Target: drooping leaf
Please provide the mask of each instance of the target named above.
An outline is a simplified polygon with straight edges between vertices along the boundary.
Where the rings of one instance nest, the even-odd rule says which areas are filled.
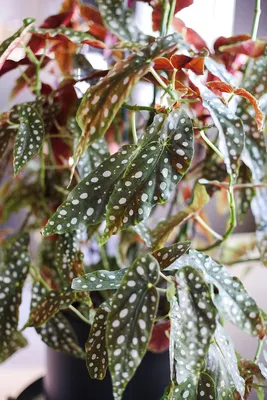
[[[245,142],[245,136],[241,119],[235,115],[231,108],[226,105],[211,91],[192,76],[194,75],[190,75],[193,82],[198,88],[200,91],[203,102],[203,106],[208,109],[215,124],[219,132],[222,144],[222,148],[228,173],[232,175],[234,180],[236,180],[239,166],[239,161]]]
[[[225,64],[220,63],[214,59],[210,57],[206,57],[205,60],[205,65],[208,70],[216,77],[220,79],[223,82],[225,82],[231,85],[235,85],[235,81],[234,77],[231,73],[227,71],[224,65]]]
[[[89,374],[91,378],[102,380],[105,376],[108,365],[108,355],[106,345],[106,330],[108,313],[110,312],[110,307],[109,302],[104,302],[106,303],[101,304],[96,312],[92,326],[90,332],[88,339],[85,345],[86,351],[86,363]]]
[[[170,345],[171,379],[175,378],[178,384],[185,382],[192,376],[193,379],[198,378],[201,371],[214,333],[216,328],[216,317],[217,311],[213,303],[209,287],[204,280],[202,271],[186,266],[176,273],[176,279],[178,283],[177,289],[178,301],[174,298],[170,315],[171,322]]]
[[[251,205],[256,224],[256,231],[257,245],[261,256],[261,260],[264,265],[267,266],[267,188],[261,188],[256,190],[256,195],[252,201]]]
[[[159,267],[157,262],[151,255],[147,254],[137,259],[128,270],[121,282],[121,285],[113,298],[111,311],[108,318],[107,331],[107,342],[109,362],[109,367],[113,383],[114,400],[120,400],[127,384],[132,377],[146,352],[147,347],[151,335],[154,319],[156,317],[158,301],[158,294],[155,285],[159,277]]]
[[[153,255],[158,261],[160,266],[161,270],[164,269],[189,250],[190,246],[191,246],[191,242],[187,241],[188,242],[180,242],[170,246],[162,248],[154,252]]]
[[[76,290],[89,291],[93,291],[113,289],[117,289],[120,285],[120,283],[127,270],[126,268],[120,270],[112,271],[101,270],[86,274],[80,277],[76,278],[72,281],[72,289]]]
[[[26,18],[23,22],[24,25],[12,36],[7,39],[3,42],[1,43],[0,48],[0,71],[3,66],[6,60],[11,53],[19,44],[23,39],[35,21],[34,19],[30,18]]]
[[[155,250],[163,246],[167,241],[171,233],[175,228],[189,219],[195,215],[193,214],[198,212],[207,204],[210,199],[204,186],[197,183],[195,186],[193,193],[193,198],[190,204],[186,208],[175,215],[170,217],[165,221],[159,223],[156,227],[153,232],[153,249]]]
[[[99,6],[99,10],[103,20],[108,29],[122,40],[125,41],[141,43],[146,43],[149,37],[141,32],[137,26],[135,20],[135,18],[130,9],[125,7],[125,3],[118,0],[113,0],[110,2],[107,0],[96,0]]]
[[[177,34],[172,34],[160,39],[156,39],[153,43],[145,47],[139,52],[130,56],[123,60],[118,62],[110,71],[106,77],[102,79],[99,83],[89,88],[84,96],[77,113],[77,120],[82,129],[82,135],[78,143],[75,154],[76,163],[90,143],[104,135],[124,101],[127,99],[132,89],[135,85],[149,70],[152,60],[164,54],[173,50],[177,47],[178,38]]]
[[[34,34],[38,36],[47,40],[54,40],[69,41],[75,44],[87,44],[93,47],[99,48],[101,49],[105,48],[105,44],[101,41],[96,39],[92,35],[87,32],[85,32],[74,30],[68,27],[60,26],[60,27],[52,29],[35,28],[31,30]]]
[[[161,113],[155,117],[153,123],[147,129],[140,143],[140,150],[122,178],[117,184],[109,200],[106,223],[107,225],[100,243],[104,243],[112,234],[117,233],[121,230],[137,224],[147,218],[150,214],[152,208],[157,204],[165,203],[168,199],[174,187],[178,183],[189,168],[193,155],[194,148],[193,143],[193,130],[191,120],[183,110],[173,110],[165,119]]]
[[[250,208],[250,204],[256,193],[256,190],[252,187],[247,187],[249,188],[239,190],[235,190],[236,211],[238,220],[239,223],[243,221],[245,216]],[[237,184],[252,184],[252,174],[249,168],[243,163],[242,162],[240,169],[239,168],[239,173],[237,181]]]
[[[70,324],[67,319],[62,312],[58,312],[55,316],[51,318],[48,322],[39,327],[35,328],[37,332],[41,337],[43,342],[50,347],[56,351],[58,351],[80,358],[84,358],[84,351],[79,347],[78,341],[74,332]],[[46,293],[46,289],[39,282],[35,282],[32,289],[32,294],[31,309],[34,309],[42,298]]]
[[[218,264],[209,257],[195,250],[189,250],[189,253],[184,255],[175,261],[167,270],[174,270],[182,268],[186,265],[189,265],[202,271],[207,282],[213,284],[218,290],[218,294],[213,298],[216,305],[229,321],[238,326],[244,331],[251,335],[263,338],[265,334],[265,327],[260,310],[255,302],[248,294],[239,279],[231,276],[223,265]]]
[[[97,141],[91,144],[86,151],[81,157],[77,165],[77,169],[82,180],[90,173],[94,170],[109,156],[109,152],[107,142],[102,138]],[[69,129],[75,137],[74,146],[75,148],[77,143],[81,135],[81,130],[75,119],[71,118],[68,125]]]
[[[3,260],[0,266],[0,349],[0,362],[4,361],[20,348],[24,347],[27,343],[26,339],[17,331],[18,326],[19,310],[21,299],[23,285],[28,273],[30,261],[28,250],[29,239],[28,234],[23,234],[13,239],[3,250]]]
[[[29,104],[22,104],[21,106],[17,106],[19,114],[20,125],[19,126],[15,144],[14,149],[14,174],[17,175],[18,173],[32,157],[38,153],[42,145],[43,140],[44,136],[44,127],[42,119],[37,109],[33,106]]]
[[[79,229],[79,227],[86,225],[96,225],[101,222],[105,217],[108,201],[116,183],[125,170],[136,149],[135,145],[128,145],[122,147],[120,151],[107,159],[96,169],[84,179],[72,190],[67,199],[57,210],[55,214],[51,217],[47,224],[42,231],[44,236],[48,236],[57,233],[61,234],[67,232]]]

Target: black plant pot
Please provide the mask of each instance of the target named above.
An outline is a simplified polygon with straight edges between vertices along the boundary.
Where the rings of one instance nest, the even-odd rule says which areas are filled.
[[[90,379],[85,363],[85,361],[48,349],[47,354],[47,374],[44,380],[44,392],[46,400],[113,400],[111,378],[108,370],[106,377],[101,381]],[[167,350],[166,352],[158,354],[147,352],[140,365],[137,370],[135,375],[127,387],[122,400],[160,400],[165,388],[168,384],[170,379],[169,369],[169,354]],[[81,345],[83,346],[88,337],[89,327],[75,317],[70,316],[68,312],[68,317],[75,331]]]

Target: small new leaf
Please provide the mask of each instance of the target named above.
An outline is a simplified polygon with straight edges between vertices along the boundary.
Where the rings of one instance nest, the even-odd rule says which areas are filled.
[[[128,270],[121,282],[121,285],[113,298],[111,311],[108,318],[107,333],[106,332],[109,362],[109,367],[113,383],[114,400],[120,400],[127,384],[133,376],[142,359],[145,354],[151,336],[154,319],[156,316],[158,305],[158,295],[155,286],[159,278],[159,266],[156,260],[151,255],[147,254],[137,259]]]
[[[39,113],[36,108],[28,103],[17,107],[18,108],[20,125],[19,126],[14,148],[14,174],[17,175],[18,173],[32,157],[38,153],[42,145],[43,140],[44,136],[44,127],[42,119]]]
[[[191,246],[191,242],[188,241],[186,242],[175,243],[174,245],[162,248],[154,252],[153,255],[158,261],[160,266],[161,270],[165,269],[167,267],[180,257],[189,250],[190,246]]]
[[[74,279],[72,283],[72,289],[80,291],[80,290],[85,291],[95,291],[104,290],[117,289],[120,285],[121,280],[126,272],[126,268],[120,270],[112,271],[101,270],[86,274],[80,277]]]

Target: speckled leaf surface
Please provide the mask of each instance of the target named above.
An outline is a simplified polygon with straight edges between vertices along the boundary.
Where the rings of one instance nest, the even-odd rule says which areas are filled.
[[[173,189],[189,168],[193,155],[194,150],[193,139],[193,130],[191,120],[183,110],[174,110],[167,116],[160,114],[155,117],[153,122],[147,129],[145,134],[141,137],[139,152],[127,169],[121,180],[117,184],[109,200],[106,223],[107,226],[101,241],[102,244],[113,234],[141,222],[149,216],[152,208],[157,204],[162,204],[167,201]]]
[[[31,27],[35,20],[31,18],[25,18],[23,22],[24,25],[12,36],[7,39],[3,42],[1,43],[0,48],[0,70],[3,66],[3,65],[10,54],[19,44],[22,40]]]
[[[133,54],[116,64],[108,74],[108,75],[95,85],[89,88],[85,94],[77,113],[77,120],[82,129],[82,135],[77,145],[75,156],[76,163],[90,143],[98,139],[104,135],[123,103],[128,97],[132,89],[135,85],[149,70],[152,60],[167,52],[174,50],[177,46],[178,36],[176,33],[165,37],[157,39],[151,44],[145,47],[137,54]]]
[[[40,327],[35,328],[37,332],[41,337],[42,341],[51,348],[58,351],[80,358],[84,358],[84,351],[79,347],[78,341],[74,332],[71,326],[66,318],[61,311],[59,312],[47,322]],[[47,292],[45,288],[38,282],[34,282],[32,290],[32,294],[31,309],[34,309],[42,298]]]
[[[238,278],[231,276],[223,265],[218,264],[209,257],[195,250],[189,250],[189,254],[184,255],[173,263],[167,270],[173,270],[183,268],[186,264],[203,271],[206,282],[208,282],[216,286],[219,291],[213,300],[221,312],[223,312],[227,319],[239,327],[244,331],[254,336],[264,337],[265,333],[265,329],[263,320],[260,311],[255,302],[249,295]]]
[[[148,248],[151,248],[152,246],[152,233],[151,229],[147,226],[146,221],[144,221],[133,227],[133,230],[137,233],[141,240],[145,243]]]
[[[17,107],[19,115],[19,124],[18,131],[14,148],[14,174],[17,175],[18,173],[32,157],[38,153],[42,145],[43,140],[44,136],[44,127],[42,119],[39,113],[36,108],[28,103]]]
[[[193,194],[193,198],[190,204],[181,211],[167,219],[159,223],[153,231],[153,237],[152,241],[154,250],[159,248],[163,246],[167,241],[170,235],[174,229],[184,222],[191,218],[194,214],[202,209],[208,202],[210,198],[204,186],[197,183],[194,188]]]
[[[9,144],[16,135],[17,131],[17,129],[13,126],[7,123],[5,123],[1,126],[0,127],[0,157],[2,158],[3,154],[4,155]]]
[[[111,156],[77,185],[68,196],[67,200],[57,209],[56,213],[52,216],[43,230],[44,237],[57,233],[59,234],[76,230],[85,225],[95,225],[103,221],[105,217],[108,201],[116,183],[124,172],[128,164],[136,149],[136,145],[126,145],[121,148],[119,152]]]
[[[258,248],[261,256],[261,260],[266,267],[267,265],[267,188],[256,189],[256,195],[252,201],[251,205],[256,224],[256,235]]]
[[[247,187],[249,188],[239,190],[235,190],[236,211],[237,215],[238,222],[241,223],[243,222],[244,218],[248,211],[249,211],[251,202],[254,197],[256,193],[256,190],[252,187]],[[237,184],[252,184],[252,174],[249,168],[243,163],[242,163],[240,167],[238,176],[237,180]]]
[[[0,362],[4,361],[20,348],[25,346],[28,343],[18,331],[17,333],[19,313],[19,307],[21,303],[21,297],[23,285],[28,273],[30,260],[28,249],[29,239],[28,234],[23,234],[13,239],[3,250],[3,260],[0,267],[0,351]]]
[[[76,231],[64,234],[59,236],[57,240],[56,249],[56,261],[57,269],[63,283],[67,284],[71,284],[73,279],[78,276],[83,275],[83,268],[82,263],[80,259],[79,248],[79,242],[78,237]]]
[[[137,259],[128,270],[121,282],[121,285],[113,298],[111,311],[108,318],[107,333],[107,342],[109,362],[109,367],[113,383],[113,392],[115,400],[120,400],[127,384],[133,376],[145,353],[151,336],[154,319],[156,316],[158,305],[158,295],[155,286],[159,278],[159,266],[155,258],[148,254]]]
[[[86,351],[86,363],[89,374],[91,378],[102,380],[105,376],[108,365],[108,355],[106,345],[106,330],[108,313],[110,312],[110,307],[109,302],[105,302],[97,309],[88,339],[85,345]]]
[[[265,94],[266,93],[267,85],[267,56],[263,56],[253,61],[253,64],[249,74],[246,75],[242,83],[242,85],[245,89],[258,98]]]
[[[224,65],[225,64],[220,63],[214,59],[210,57],[206,57],[205,60],[205,65],[208,70],[215,76],[219,78],[222,82],[225,82],[231,85],[235,85],[235,80],[232,74],[228,72]]]
[[[48,40],[62,40],[69,41],[75,44],[87,44],[93,47],[99,48],[101,49],[105,48],[105,44],[102,41],[98,40],[93,36],[86,32],[78,31],[72,29],[68,27],[60,26],[60,27],[52,29],[35,28],[30,31],[35,34],[39,36],[43,37]]]
[[[181,242],[173,244],[173,245],[162,248],[154,252],[153,255],[158,261],[160,266],[161,271],[162,270],[166,268],[185,253],[188,251],[191,245],[191,242],[187,241],[185,242]]]
[[[86,274],[80,277],[74,279],[72,283],[72,289],[76,290],[89,291],[97,291],[102,290],[117,289],[120,285],[121,280],[125,274],[127,269],[125,268],[120,270],[112,271],[101,270]]]
[[[80,158],[77,167],[80,176],[82,180],[90,173],[100,165],[109,155],[109,151],[107,143],[105,139],[101,138],[93,143],[87,149],[84,154]],[[70,131],[71,131],[75,138],[74,143],[74,149],[82,133],[80,128],[78,124],[74,118],[70,118],[68,122],[68,127]]]
[[[132,42],[143,43],[147,42],[148,37],[139,30],[136,24],[134,15],[130,9],[124,6],[125,3],[119,0],[97,0],[102,18],[105,24],[108,29],[122,40]]]
[[[193,82],[199,89],[203,102],[203,106],[209,111],[214,123],[218,130],[220,135],[222,145],[222,149],[228,173],[232,175],[234,180],[236,180],[239,166],[239,160],[245,144],[245,138],[243,126],[241,119],[235,115],[232,109],[225,104],[210,90],[192,75],[190,75]]]
[[[209,287],[204,280],[202,272],[191,267],[186,266],[176,273],[178,303],[176,303],[176,299],[174,298],[171,315],[170,349],[171,371],[171,378],[175,377],[178,384],[185,382],[190,376],[194,377],[198,377],[203,367],[206,354],[207,354],[211,340],[216,328],[216,319],[217,311],[213,303]]]

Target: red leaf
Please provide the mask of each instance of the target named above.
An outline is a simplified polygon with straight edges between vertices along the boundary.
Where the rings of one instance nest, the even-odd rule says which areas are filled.
[[[190,28],[186,27],[186,26],[182,20],[178,18],[174,18],[173,23],[174,26],[177,31],[177,32],[182,33],[186,41],[194,45],[197,50],[200,50],[204,48],[208,48],[207,44],[206,43],[197,32]]]
[[[225,46],[235,44],[239,42],[245,41],[250,39],[251,37],[248,35],[243,34],[241,35],[232,36],[230,37],[226,37],[222,36],[215,40],[214,45],[213,45],[215,52],[217,52],[221,46]]]
[[[205,61],[204,57],[198,57],[194,58],[184,55],[173,55],[171,58],[171,62],[176,69],[179,70],[182,68],[190,69],[194,72],[199,75],[203,75],[204,71],[204,61]]]
[[[103,23],[101,15],[97,8],[91,5],[87,4],[82,4],[80,7],[80,11],[82,18],[91,23],[94,23],[99,25],[103,25]]]
[[[162,57],[155,60],[154,61],[154,68],[157,70],[173,70],[173,66],[168,58]]]
[[[152,332],[152,336],[150,340],[150,342],[147,349],[153,352],[162,352],[166,350],[169,346],[169,340],[168,336],[167,336],[170,330],[170,321],[165,321],[159,323],[155,325]]]
[[[252,40],[248,40],[246,41],[237,43],[230,45],[219,46],[219,51],[222,52],[238,54],[243,54],[255,58],[263,55],[267,44],[266,42],[258,40],[254,41]]]
[[[233,94],[241,96],[245,98],[250,102],[253,107],[255,111],[256,120],[259,131],[262,131],[264,122],[265,116],[259,107],[259,105],[257,100],[254,96],[244,89],[242,88],[234,88],[229,84],[219,81],[214,81],[212,82],[208,82],[207,85],[210,89],[214,90],[218,90],[222,92],[229,93],[233,93]]]
[[[1,76],[10,71],[17,68],[18,66],[25,65],[30,65],[33,63],[26,57],[18,61],[8,60],[6,60],[1,70],[0,71],[0,76]],[[47,64],[48,61],[50,61],[50,58],[49,57],[45,57],[44,62]],[[39,59],[42,57],[40,56],[36,56],[37,59]]]

